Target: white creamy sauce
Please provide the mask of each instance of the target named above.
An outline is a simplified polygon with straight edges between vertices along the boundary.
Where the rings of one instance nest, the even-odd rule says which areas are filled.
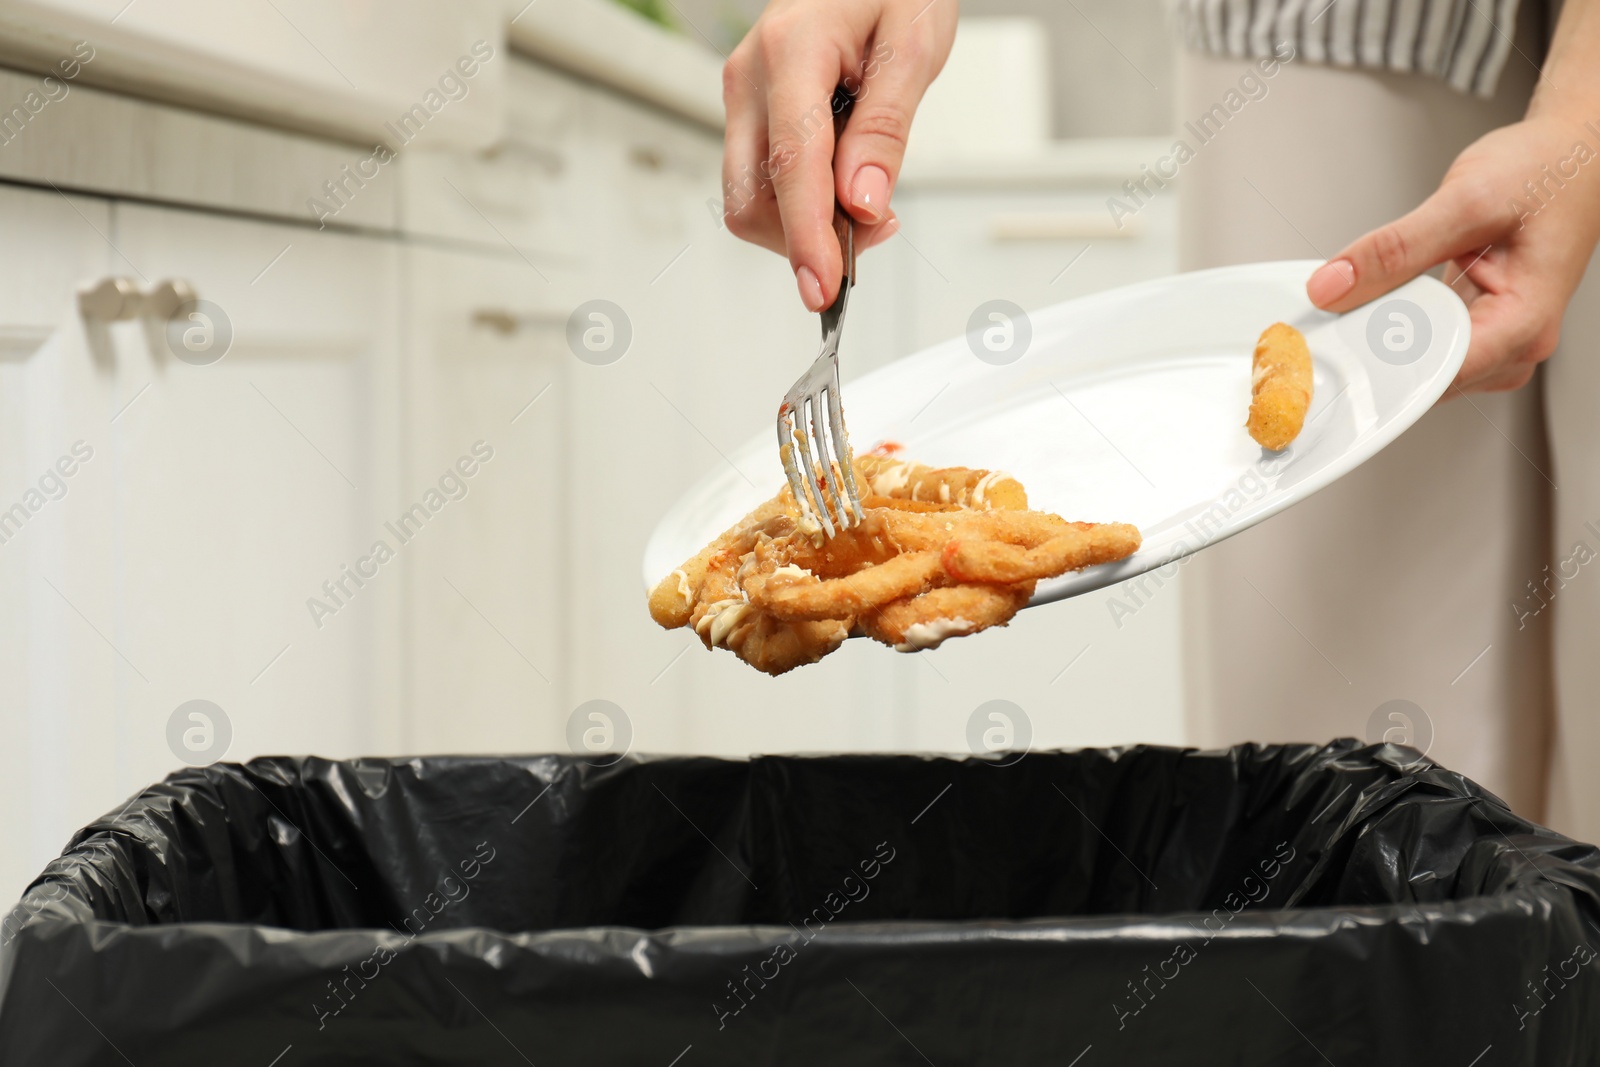
[[[991,471],[982,478],[972,490],[971,503],[973,507],[983,507],[985,503],[985,497],[987,492],[997,481],[1009,478],[1008,474],[1002,471]]]
[[[820,546],[823,540],[823,530],[820,522],[808,506],[802,505],[802,514],[796,525],[796,531],[802,536],[812,541],[814,545]]]
[[[777,568],[773,572],[773,577],[781,576],[799,578],[810,578],[814,575],[807,569],[794,564],[788,564]]]
[[[688,577],[684,570],[679,569],[672,572],[677,579],[677,590],[686,603],[692,603],[692,592]]]
[[[936,648],[947,638],[955,636],[963,636],[975,630],[975,624],[963,618],[958,617],[949,619],[937,619],[922,623],[916,623],[906,629],[904,641],[892,647],[897,651],[907,653]]]
[[[705,613],[695,628],[702,638],[708,638],[711,645],[725,647],[725,642],[733,630],[743,621],[751,606],[744,599],[730,598],[709,604]]]
[[[911,464],[897,463],[880,472],[869,481],[873,494],[883,496],[892,496],[894,492],[904,487],[910,479]]]

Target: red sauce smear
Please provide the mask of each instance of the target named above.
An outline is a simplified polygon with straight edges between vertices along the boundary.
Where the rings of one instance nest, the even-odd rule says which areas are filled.
[[[953,562],[954,556],[961,543],[958,539],[948,542],[941,552],[941,564],[949,576],[960,583],[969,580],[958,571]]]

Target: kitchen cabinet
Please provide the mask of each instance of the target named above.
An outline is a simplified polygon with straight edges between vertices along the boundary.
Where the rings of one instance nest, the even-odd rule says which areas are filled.
[[[913,170],[896,204],[909,240],[916,244],[899,256],[906,286],[903,329],[906,342],[914,348],[926,347],[965,332],[969,314],[980,302],[1000,296],[1028,310],[1046,307],[1076,297],[1172,273],[1177,270],[1176,193],[1154,198],[1118,228],[1106,206],[1108,198],[1119,195],[1117,171],[1137,171],[1140,141],[1134,141],[1103,174],[1065,176],[1043,189],[1037,184],[1010,186],[987,175],[969,175],[964,182],[932,172],[921,178]]]
[[[564,446],[569,418],[565,305],[519,256],[409,246],[405,251],[407,301],[404,322],[407,395],[399,442],[407,471],[399,508],[437,488],[448,502],[404,550],[403,644],[399,661],[401,750],[415,753],[561,750],[570,656],[568,610],[577,577],[568,565],[565,514],[571,494]]]
[[[19,499],[80,440],[83,453],[59,500],[50,500],[0,547],[0,724],[4,798],[27,842],[0,855],[7,891],[19,890],[76,828],[205,747],[230,735],[228,756],[287,750],[350,755],[398,748],[400,576],[392,564],[360,585],[349,575],[399,501],[398,253],[390,242],[201,213],[0,187],[0,218],[30,254],[10,258],[0,321],[7,356],[0,363],[0,486]],[[163,322],[136,306],[133,318],[102,324],[86,322],[75,301],[78,288],[120,275],[137,295],[181,279],[210,303],[207,323],[185,321],[184,330],[214,331],[211,354],[170,342]],[[198,698],[218,708],[181,753],[171,746],[169,723],[179,705]]]
[[[261,121],[314,130],[368,145],[384,126],[423,100],[427,90],[449,90],[438,81],[463,56],[484,45],[503,57],[506,12],[503,0],[456,0],[448,5],[422,0],[326,4],[315,0],[275,0],[262,4],[221,4],[200,0],[10,0],[0,11],[0,56],[20,66],[50,64],[85,37],[94,44],[93,60],[80,75],[86,82]],[[470,92],[452,91],[449,106],[429,120],[428,138],[463,145],[487,144],[497,136],[501,85],[498,68],[491,62],[472,77]]]
[[[114,372],[123,396],[144,390],[118,421],[115,445],[118,551],[127,627],[136,636],[149,687],[133,689],[128,727],[139,770],[129,788],[171,762],[163,726],[170,710],[191,697],[212,700],[228,715],[239,752],[283,749],[349,754],[396,745],[400,739],[390,715],[401,694],[396,662],[402,587],[396,561],[363,563],[377,542],[388,540],[403,566],[406,554],[386,525],[402,513],[410,487],[401,484],[398,251],[387,241],[172,209],[115,202],[112,217],[122,266],[145,288],[180,278],[216,309],[217,330],[232,330],[231,348],[212,362],[188,363],[153,318],[118,330]]]
[[[588,99],[596,92],[529,63],[507,58],[504,72],[511,91],[504,138],[481,152],[406,150],[394,165],[399,181],[399,216],[405,232],[412,237],[468,242],[484,251],[543,257],[568,277],[593,239],[596,220],[578,207],[590,199],[580,146]],[[544,267],[530,267],[530,282],[549,282],[551,272]]]
[[[110,232],[110,209],[104,201],[0,186],[0,213],[9,242],[30,252],[0,258],[0,654],[0,793],[7,816],[0,853],[0,899],[12,900],[49,857],[59,852],[71,830],[101,813],[116,799],[103,783],[127,773],[119,755],[127,724],[117,712],[144,681],[127,659],[140,652],[123,614],[115,528],[116,416],[125,400],[111,371],[93,360],[78,322],[74,291],[81,280],[102,275],[112,266],[113,251],[101,235]]]

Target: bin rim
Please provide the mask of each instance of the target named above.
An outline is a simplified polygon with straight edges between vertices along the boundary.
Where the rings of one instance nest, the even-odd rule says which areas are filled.
[[[737,940],[775,944],[797,933],[791,924],[682,924],[653,929],[626,925],[597,925],[514,932],[476,924],[409,935],[382,926],[344,926],[311,931],[263,923],[208,920],[144,923],[39,912],[22,929],[42,934],[67,929],[91,930],[97,943],[114,936],[159,936],[177,933],[218,934],[240,930],[266,932],[272,941],[308,944],[353,935],[384,938],[390,943],[446,944],[464,937],[489,937],[527,948],[566,941],[649,940],[683,950],[699,942]],[[832,942],[877,938],[889,933],[912,940],[1000,940],[1021,942],[1058,940],[1079,942],[1099,936],[1162,943],[1182,939],[1184,929],[1203,936],[1203,922],[1227,911],[1219,907],[1210,911],[1122,912],[1080,916],[1041,916],[1023,919],[989,918],[933,920],[919,919],[832,921],[815,936]],[[1309,936],[1322,936],[1359,925],[1460,923],[1467,926],[1501,915],[1526,915],[1531,908],[1549,909],[1554,894],[1582,889],[1545,878],[1528,880],[1505,892],[1443,901],[1337,906],[1246,908],[1232,914],[1218,938],[1237,939],[1297,932]],[[41,879],[30,885],[29,892],[46,882]]]
[[[387,936],[394,943],[446,944],[464,937],[485,937],[528,948],[564,940],[645,939],[682,949],[699,940],[757,939],[774,944],[795,931],[779,924],[717,924],[646,927],[598,925],[517,932],[472,924],[409,935],[382,926],[343,926],[312,931],[264,923],[209,920],[145,923],[67,914],[84,903],[67,894],[34,909],[11,938],[29,931],[46,937],[63,928],[84,928],[96,938],[257,931],[272,940],[308,944],[319,938]],[[1561,893],[1588,894],[1591,888],[1544,869],[1507,838],[1520,872],[1507,890],[1447,900],[1358,905],[1258,908],[1248,905],[1230,916],[1225,935],[1235,938],[1299,931],[1308,936],[1324,936],[1362,923],[1470,924],[1497,916],[1550,910]],[[10,914],[51,883],[71,884],[71,864],[91,865],[96,842],[126,833],[117,827],[140,802],[170,800],[174,790],[190,787],[200,778],[256,772],[283,785],[292,782],[276,772],[309,764],[399,767],[433,764],[512,763],[532,772],[548,761],[565,769],[585,765],[584,759],[565,752],[465,753],[337,758],[312,755],[266,755],[181,769],[139,790],[116,810],[89,823],[26,889]],[[1130,912],[1008,918],[858,920],[830,922],[823,932],[831,940],[882,935],[1048,941],[1055,930],[1078,940],[1100,936],[1165,941],[1146,932],[1152,927],[1178,932],[1226,909]],[[1208,748],[1141,743],[1024,750],[1023,757],[1097,753],[1113,761],[1140,750],[1162,750],[1184,757],[1220,758],[1235,752],[1292,752],[1291,763],[1332,763],[1357,754],[1382,762],[1406,777],[1435,770],[1460,778],[1413,747],[1343,737],[1326,742],[1252,742]],[[891,757],[962,764],[989,763],[1002,771],[1016,753],[854,752],[715,754],[628,752],[613,764],[593,768],[600,777],[623,766],[678,760],[735,764],[765,759],[850,761]],[[1494,795],[1463,778],[1476,793],[1447,798],[1466,803],[1501,803]],[[1389,789],[1405,779],[1397,777],[1381,785]]]

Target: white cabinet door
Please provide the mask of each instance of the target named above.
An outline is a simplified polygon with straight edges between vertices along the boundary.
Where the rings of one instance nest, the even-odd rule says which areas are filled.
[[[169,278],[185,279],[205,302],[215,347],[232,332],[225,356],[205,348],[207,323],[197,317],[175,330],[119,326],[115,354],[118,385],[132,401],[115,425],[108,458],[118,484],[113,519],[118,549],[115,582],[98,592],[144,678],[125,682],[125,710],[115,725],[127,763],[123,792],[155,779],[177,763],[166,736],[169,716],[179,704],[195,698],[215,702],[232,726],[231,760],[272,752],[353,755],[394,750],[400,742],[399,623],[407,550],[385,526],[411,501],[401,484],[397,249],[389,242],[181,211],[117,204],[112,220],[123,269],[147,286]]]
[[[1031,311],[1095,292],[1171,274],[1177,270],[1176,198],[1155,199],[1117,231],[1106,211],[1106,198],[1117,193],[1114,182],[1103,185],[1050,190],[908,189],[899,209],[909,245],[898,259],[909,289],[903,309],[907,340],[914,351],[964,333],[970,315],[980,303],[1000,297]]]
[[[110,369],[92,359],[77,314],[74,290],[112,268],[109,210],[100,200],[0,187],[0,226],[13,253],[0,260],[0,808],[8,814],[0,838],[0,907],[11,902],[77,828],[116,802],[118,784],[131,788],[132,776],[119,755],[127,708],[147,687],[139,644],[121,616],[113,504],[118,410],[126,400]]]
[[[564,527],[568,485],[566,376],[565,304],[520,258],[415,247],[406,250],[408,297],[405,318],[410,388],[403,433],[406,444],[405,507],[434,490],[446,503],[407,548],[406,672],[410,694],[405,748],[416,752],[561,751],[568,677],[567,597],[582,594],[567,561]]]

